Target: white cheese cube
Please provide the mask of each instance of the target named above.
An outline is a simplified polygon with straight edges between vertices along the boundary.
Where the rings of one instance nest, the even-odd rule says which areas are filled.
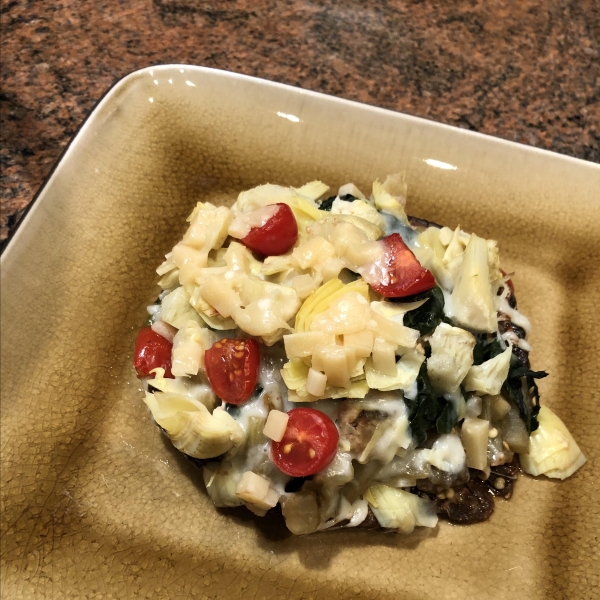
[[[172,343],[175,336],[177,332],[177,329],[163,321],[158,319],[151,325],[151,329]]]
[[[325,391],[327,380],[327,376],[324,374],[310,367],[308,374],[305,386],[307,392],[314,396],[322,396]]]
[[[487,466],[487,453],[489,426],[489,421],[481,419],[466,417],[462,425],[461,436],[462,442],[465,449],[466,457],[466,463],[469,468],[484,470]]]
[[[397,369],[396,365],[395,346],[391,343],[379,337],[374,339],[373,348],[373,365],[374,369],[385,375],[392,376],[396,375]]]
[[[343,338],[344,346],[346,347],[353,348],[357,357],[361,358],[365,358],[371,355],[373,348],[374,336],[371,330],[363,330],[358,332],[349,334],[344,334]]]
[[[320,273],[324,282],[326,282],[338,276],[344,267],[344,262],[339,258],[331,258],[326,261],[320,264],[319,267]]]
[[[240,499],[261,509],[266,509],[271,508],[276,505],[279,497],[276,491],[270,488],[270,482],[266,479],[258,475],[251,471],[246,471],[243,475],[238,484],[236,490],[236,494]]]
[[[275,507],[279,500],[279,496],[278,492],[274,489],[271,488],[262,503],[270,508],[271,508]]]
[[[414,348],[419,337],[419,331],[407,327],[391,319],[389,319],[374,311],[371,311],[371,318],[369,324],[369,329],[371,329],[376,337],[381,337],[397,346],[405,348]]]
[[[173,340],[172,357],[172,374],[176,376],[197,375],[199,370],[204,367],[204,353],[216,340],[214,333],[207,329],[202,327],[195,322],[190,320],[184,326],[180,328]]]
[[[331,345],[335,345],[335,336],[322,331],[312,331],[285,335],[283,337],[286,354],[288,358],[299,358],[311,356],[317,347]]]
[[[263,430],[263,434],[276,442],[280,442],[284,435],[289,418],[287,413],[277,410],[271,410],[268,415],[268,417]]]
[[[313,278],[312,276],[308,274],[300,275],[294,277],[291,281],[291,286],[296,292],[299,298],[303,299],[308,297],[318,286],[317,282]]]
[[[317,349],[313,355],[313,369],[324,372],[327,377],[327,381],[331,386],[346,388],[350,388],[350,373],[354,368],[356,357],[353,349],[342,346],[325,346]]]

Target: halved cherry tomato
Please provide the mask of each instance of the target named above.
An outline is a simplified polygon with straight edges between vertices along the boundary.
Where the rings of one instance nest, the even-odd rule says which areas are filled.
[[[385,249],[382,257],[371,265],[365,277],[375,291],[386,297],[403,297],[415,295],[435,287],[435,279],[431,272],[424,268],[404,242],[398,233],[393,233],[382,240]]]
[[[254,340],[222,339],[205,352],[205,367],[207,376],[212,387],[217,396],[226,402],[238,405],[243,403],[252,395],[258,379],[260,357],[259,344]]]
[[[157,333],[149,326],[141,329],[138,334],[136,341],[134,355],[134,366],[139,377],[149,376],[151,371],[156,368],[162,368],[166,371],[164,377],[173,378],[171,371],[171,363],[172,343]]]
[[[260,227],[252,228],[248,234],[240,241],[253,251],[266,256],[274,256],[283,254],[289,250],[296,242],[298,237],[298,226],[291,208],[287,204],[279,203],[274,205],[279,209],[265,224]]]
[[[333,421],[325,414],[317,410],[308,408],[297,408],[289,411],[287,427],[281,442],[272,442],[272,455],[275,465],[283,472],[293,477],[302,477],[314,474],[325,468],[334,459],[339,439],[339,433]]]

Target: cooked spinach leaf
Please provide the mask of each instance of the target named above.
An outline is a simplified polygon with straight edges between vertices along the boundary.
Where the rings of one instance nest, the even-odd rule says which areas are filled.
[[[458,415],[453,403],[449,400],[443,399],[445,404],[440,414],[436,420],[436,426],[438,433],[445,434],[450,433],[453,427],[455,427],[458,421]]]
[[[502,353],[507,348],[497,339],[491,342],[486,339],[487,333],[482,336],[477,336],[477,341],[473,351],[474,365],[480,365],[484,362],[493,358]]]
[[[535,380],[546,377],[548,373],[544,371],[534,371],[522,366],[519,360],[513,356],[507,379],[503,386],[504,390],[517,407],[521,418],[525,423],[529,433],[535,431],[539,425],[537,417],[540,409],[539,398],[539,390]],[[522,380],[525,376],[528,391],[531,390],[532,400],[532,404],[531,408],[528,406],[523,389]]]
[[[325,211],[331,211],[333,202],[334,202],[338,196],[334,195],[322,201],[319,206],[319,209]],[[359,199],[350,194],[347,194],[340,197],[341,200],[348,202],[352,202]]]
[[[417,380],[417,388],[418,392],[416,398],[412,400],[407,398],[404,400],[409,410],[409,419],[412,435],[417,446],[426,441],[428,431],[436,425],[439,433],[448,433],[456,425],[457,417],[452,404],[442,397],[437,397],[432,388],[427,371],[426,362],[423,362]]]
[[[451,324],[451,321],[443,314],[444,304],[444,296],[438,285],[431,289],[431,290],[409,297],[396,300],[405,303],[426,299],[427,300],[422,306],[405,314],[403,322],[405,326],[418,330],[421,336],[429,333],[433,331],[441,321]]]
[[[508,376],[503,385],[503,389],[519,410],[520,416],[525,423],[530,433],[536,430],[538,426],[537,415],[539,411],[539,392],[535,379],[546,377],[547,373],[543,371],[533,371],[525,367],[516,355],[512,353]],[[495,357],[505,351],[506,347],[500,340],[496,339],[489,341],[486,334],[477,336],[476,344],[473,351],[474,365],[479,365]],[[528,389],[532,391],[533,406],[529,407],[523,390],[522,380],[525,376]]]

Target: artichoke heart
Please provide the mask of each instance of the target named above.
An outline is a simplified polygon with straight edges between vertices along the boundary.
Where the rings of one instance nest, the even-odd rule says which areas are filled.
[[[146,394],[145,402],[150,410],[154,419],[159,426],[165,430],[175,447],[183,453],[196,458],[212,458],[230,451],[234,451],[242,445],[245,436],[242,427],[221,407],[217,407],[211,414],[203,403],[190,398],[176,394],[155,392]]]
[[[495,291],[490,283],[490,271],[488,261],[488,248],[486,240],[472,234],[463,255],[462,264],[457,276],[449,307],[452,312],[449,316],[461,326],[467,329],[478,332],[494,332],[497,328],[496,310],[494,303]]]
[[[565,479],[570,476],[587,462],[585,458],[571,434],[560,418],[545,406],[541,406],[538,416],[539,428],[530,435],[530,448],[528,453],[520,455],[521,465],[525,472],[535,476],[543,474],[551,478]]]
[[[467,391],[476,391],[491,395],[495,395],[499,394],[503,384],[507,380],[512,353],[512,347],[508,346],[503,352],[479,365],[471,366],[468,371],[464,380],[464,386]]]
[[[403,175],[397,174],[388,177],[382,185],[377,179],[373,184],[372,189],[372,195],[377,209],[387,212],[393,215],[403,223],[408,224],[408,219],[406,215],[402,201],[405,202],[407,187]]]
[[[199,402],[205,405],[210,411],[215,407],[216,401],[216,397],[213,391],[209,385],[201,382],[195,381],[188,377],[184,377],[164,378],[165,369],[161,368],[157,368],[151,371],[155,376],[149,384],[154,388],[162,392],[183,396]]]
[[[396,374],[391,376],[380,373],[373,368],[372,359],[368,359],[365,366],[366,381],[370,388],[382,391],[389,391],[401,389],[406,392],[412,387],[416,380],[425,357],[415,350],[410,350],[404,354],[400,360],[396,363]]]
[[[336,278],[329,281],[318,289],[306,299],[296,314],[295,327],[297,333],[310,331],[312,322],[316,315],[329,309],[334,302],[341,297],[354,291],[369,301],[369,290],[368,285],[364,281],[360,279],[345,285],[338,279]]]
[[[190,302],[190,296],[184,287],[180,286],[169,293],[162,299],[160,315],[161,320],[178,329],[184,326],[190,320],[197,322],[200,326],[203,323],[199,315]]]
[[[346,215],[360,218],[376,226],[380,231],[382,236],[385,225],[384,220],[375,206],[363,200],[357,199],[352,202],[345,201],[337,197],[332,205],[331,212],[332,215]],[[358,222],[353,220],[353,225]],[[377,231],[373,229],[368,229],[371,231]]]
[[[473,335],[463,329],[451,326],[445,323],[440,323],[429,340],[431,348],[431,355],[427,362],[428,373],[435,388],[442,392],[452,393],[457,390],[473,364],[473,351],[476,341]]]
[[[415,526],[435,527],[438,519],[431,501],[400,489],[394,488],[381,484],[375,484],[370,486],[364,495],[364,499],[369,503],[381,527],[398,529],[401,533],[411,533]]]

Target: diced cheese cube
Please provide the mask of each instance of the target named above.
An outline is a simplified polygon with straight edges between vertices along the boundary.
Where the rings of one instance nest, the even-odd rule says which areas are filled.
[[[267,495],[269,491],[270,483],[268,480],[258,475],[251,471],[246,471],[242,476],[236,488],[236,495],[245,501],[252,502],[264,499]]]
[[[374,369],[385,375],[393,376],[397,373],[395,350],[395,346],[391,343],[379,337],[374,339],[373,348],[373,365]]]
[[[216,341],[216,337],[213,332],[199,325],[194,321],[190,320],[178,331],[173,340],[172,357],[172,374],[176,376],[197,375],[199,370],[204,368],[204,355],[206,350]]]
[[[313,355],[313,361],[312,366],[314,370],[320,371],[324,372],[327,378],[327,382],[332,386],[346,388],[350,388],[350,373],[354,368],[356,360],[356,356],[353,349],[342,346],[325,346],[317,349]]]
[[[419,337],[419,331],[407,327],[391,319],[387,318],[371,310],[371,318],[369,323],[369,327],[373,332],[376,337],[381,337],[395,345],[405,348],[414,348]]]
[[[358,332],[349,334],[344,334],[343,339],[344,346],[354,349],[356,356],[361,358],[365,358],[371,355],[373,348],[374,336],[372,331],[368,330],[363,330]]]
[[[511,407],[509,403],[500,395],[496,395],[494,396],[485,396],[484,399],[489,399],[491,411],[492,420],[497,421],[501,420],[505,416],[507,415]]]
[[[263,430],[263,434],[267,437],[279,443],[284,436],[289,418],[287,413],[277,410],[271,410],[268,415],[268,417]]]
[[[466,417],[462,425],[461,436],[462,442],[465,449],[466,457],[466,463],[469,468],[484,470],[487,466],[487,453],[489,426],[489,421],[481,419]]]
[[[317,347],[331,345],[335,345],[335,336],[322,331],[312,331],[292,334],[283,336],[286,354],[288,358],[307,357],[313,354]]]
[[[276,506],[279,500],[279,496],[278,492],[274,489],[271,488],[263,501],[264,504],[271,508]]]
[[[299,298],[303,299],[308,297],[318,287],[318,283],[308,273],[303,275],[299,275],[295,277],[291,280],[291,286],[296,292]]]
[[[330,258],[324,262],[319,264],[319,270],[321,275],[324,282],[326,282],[337,277],[345,266],[343,261],[339,258]]]
[[[327,376],[324,374],[310,367],[308,374],[305,386],[306,391],[310,394],[314,396],[322,396],[325,391],[327,380]]]
[[[159,319],[151,324],[151,329],[172,343],[175,336],[177,332],[176,328]]]
[[[328,354],[330,346],[324,347],[315,348],[312,357],[312,369],[323,372],[324,370],[324,359]]]

